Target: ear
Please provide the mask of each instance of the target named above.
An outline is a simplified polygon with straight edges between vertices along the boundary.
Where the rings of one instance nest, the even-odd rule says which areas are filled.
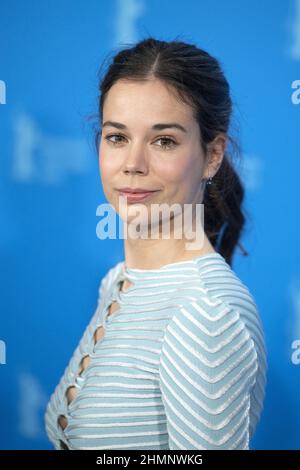
[[[227,144],[228,136],[224,133],[219,133],[214,140],[207,145],[207,164],[204,173],[203,177],[206,178],[212,177],[216,174],[222,163],[224,156]]]

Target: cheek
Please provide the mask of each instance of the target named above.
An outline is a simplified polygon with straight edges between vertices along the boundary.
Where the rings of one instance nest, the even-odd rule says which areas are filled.
[[[172,161],[163,162],[157,169],[157,174],[159,174],[162,179],[167,183],[176,185],[184,183],[186,181],[190,180],[191,176],[194,173],[195,169],[193,166],[191,161],[187,158],[177,158]]]
[[[99,167],[101,178],[104,184],[109,182],[110,179],[113,175],[115,171],[113,163],[113,161],[109,156],[104,153],[100,154],[99,163]]]
[[[114,196],[112,186],[114,186],[114,177],[115,173],[111,164],[111,159],[107,158],[108,156],[104,154],[100,154],[99,163],[100,178],[104,194],[108,202],[114,206],[115,206]]]
[[[199,189],[200,181],[201,183],[202,165],[201,157],[198,153],[192,154],[187,154],[173,161],[172,163],[168,162],[164,169],[164,180],[169,188],[169,197],[179,201],[184,201],[189,202],[194,200],[195,195]]]

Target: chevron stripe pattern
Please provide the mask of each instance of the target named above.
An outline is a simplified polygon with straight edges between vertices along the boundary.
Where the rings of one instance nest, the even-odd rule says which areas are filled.
[[[126,268],[123,261],[110,269],[100,284],[97,308],[49,401],[45,414],[45,423],[47,434],[55,449],[130,449],[135,450],[250,449],[250,442],[261,416],[265,394],[267,366],[264,333],[257,306],[251,293],[219,253],[211,253],[191,260],[169,264],[158,269],[146,270]],[[132,285],[124,292],[120,290],[120,284],[126,278]],[[89,359],[89,365],[79,374],[80,364],[87,355]],[[109,307],[114,300],[120,309],[108,316]],[[70,402],[67,393],[71,386],[77,392]],[[94,333],[100,327],[104,333],[96,342]],[[65,427],[60,424],[63,416]]]

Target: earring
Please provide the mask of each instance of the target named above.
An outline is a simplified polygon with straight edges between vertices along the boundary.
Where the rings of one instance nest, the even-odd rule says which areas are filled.
[[[206,185],[211,185],[212,183],[212,177],[208,177],[207,182],[206,180]]]

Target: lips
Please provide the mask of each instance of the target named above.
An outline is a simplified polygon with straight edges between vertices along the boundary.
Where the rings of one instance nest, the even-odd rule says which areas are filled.
[[[147,199],[157,192],[158,191],[149,191],[141,192],[139,189],[139,192],[133,192],[122,190],[117,191],[119,192],[119,193],[122,197],[126,198],[127,202],[136,202],[141,201]]]

